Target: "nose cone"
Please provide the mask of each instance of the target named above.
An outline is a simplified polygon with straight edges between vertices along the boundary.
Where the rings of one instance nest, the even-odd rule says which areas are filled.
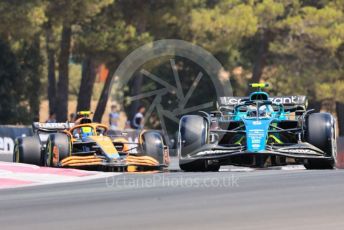
[[[104,155],[110,160],[117,159],[120,157],[118,152],[114,145],[109,137],[105,136],[92,136],[89,138],[97,143],[97,144],[101,149]]]
[[[266,149],[266,141],[268,133],[268,131],[271,121],[271,119],[263,119],[259,120],[253,119],[247,119],[249,120],[244,120],[245,126],[246,128],[247,150],[251,152],[257,152],[262,151]]]

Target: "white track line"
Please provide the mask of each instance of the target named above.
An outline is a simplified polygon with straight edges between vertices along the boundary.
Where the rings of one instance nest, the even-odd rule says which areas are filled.
[[[64,169],[39,167],[34,165],[20,164],[4,162],[0,162],[0,189],[34,186],[48,184],[65,183],[85,181],[110,177],[121,175],[122,173],[103,172],[89,171],[73,169]]]

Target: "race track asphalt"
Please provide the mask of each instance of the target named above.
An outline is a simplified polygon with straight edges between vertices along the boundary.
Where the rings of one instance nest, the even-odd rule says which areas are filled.
[[[251,172],[186,173],[179,172],[159,174],[123,174],[117,177],[74,183],[70,183],[0,190],[0,230],[15,229],[56,230],[73,229],[206,229],[310,229],[315,230],[319,229],[344,230],[344,170],[322,171],[314,171],[298,170],[294,171],[272,170],[258,170]]]

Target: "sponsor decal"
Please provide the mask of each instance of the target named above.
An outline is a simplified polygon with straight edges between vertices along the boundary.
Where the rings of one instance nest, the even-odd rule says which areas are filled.
[[[249,149],[255,151],[263,150],[261,149],[265,147],[264,146],[263,142],[265,141],[265,135],[266,137],[264,130],[258,129],[250,129],[252,130],[248,130],[247,135],[248,143],[251,144]]]
[[[66,129],[71,127],[74,126],[74,123],[45,123],[35,122],[34,125],[34,127],[36,127],[40,129]]]
[[[255,144],[260,143],[260,139],[253,139],[252,142],[252,144]]]
[[[14,149],[14,142],[12,138],[8,137],[0,137],[0,154],[12,154]]]
[[[139,142],[139,138],[138,137],[134,137],[130,136],[128,138],[128,142],[131,144],[128,144],[129,151],[128,152],[133,154],[138,153],[137,146],[138,148],[138,144],[135,144]]]
[[[239,104],[240,103],[242,99],[240,99],[230,98],[228,103],[231,104]]]
[[[246,98],[234,97],[220,97],[220,104],[223,105],[236,105],[240,103],[243,99],[244,99]]]
[[[27,127],[20,127],[12,126],[0,125],[0,156],[3,155],[12,155],[14,150],[15,140],[18,137],[31,136],[32,134],[31,128]],[[0,160],[7,160],[10,158],[6,156],[5,158],[0,158]],[[11,160],[12,162],[12,157]]]
[[[258,120],[254,120],[248,119],[250,120],[244,120],[245,125],[246,129],[247,145],[247,150],[251,152],[256,152],[260,151],[265,150],[265,149],[267,134],[268,129],[271,122],[271,119]]]
[[[195,154],[197,156],[210,155],[223,154],[227,154],[230,152],[227,150],[205,150],[207,151],[202,151]]]
[[[291,153],[295,153],[306,154],[313,154],[318,153],[314,151],[309,149],[284,149],[280,151]]]
[[[268,99],[274,103],[279,104],[304,104],[306,101],[306,97],[304,96],[289,96],[285,97],[272,97]]]
[[[306,103],[306,96],[286,96],[284,97],[270,97],[269,100],[270,101],[277,104],[298,104],[298,105]],[[247,99],[249,98],[237,97],[221,97],[220,100],[220,104],[223,105],[236,105],[241,103],[243,99]]]

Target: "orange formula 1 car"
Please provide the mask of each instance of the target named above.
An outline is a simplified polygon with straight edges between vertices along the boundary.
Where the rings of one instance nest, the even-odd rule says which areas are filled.
[[[34,164],[42,166],[55,167],[91,168],[107,171],[130,171],[161,170],[168,166],[169,160],[168,149],[160,132],[156,131],[141,131],[139,134],[139,142],[129,142],[125,132],[115,136],[107,136],[108,130],[107,126],[98,123],[94,123],[88,117],[89,113],[83,112],[83,116],[75,123],[33,123],[33,129],[34,135],[31,137],[21,137],[16,140],[13,157],[14,162]]]

